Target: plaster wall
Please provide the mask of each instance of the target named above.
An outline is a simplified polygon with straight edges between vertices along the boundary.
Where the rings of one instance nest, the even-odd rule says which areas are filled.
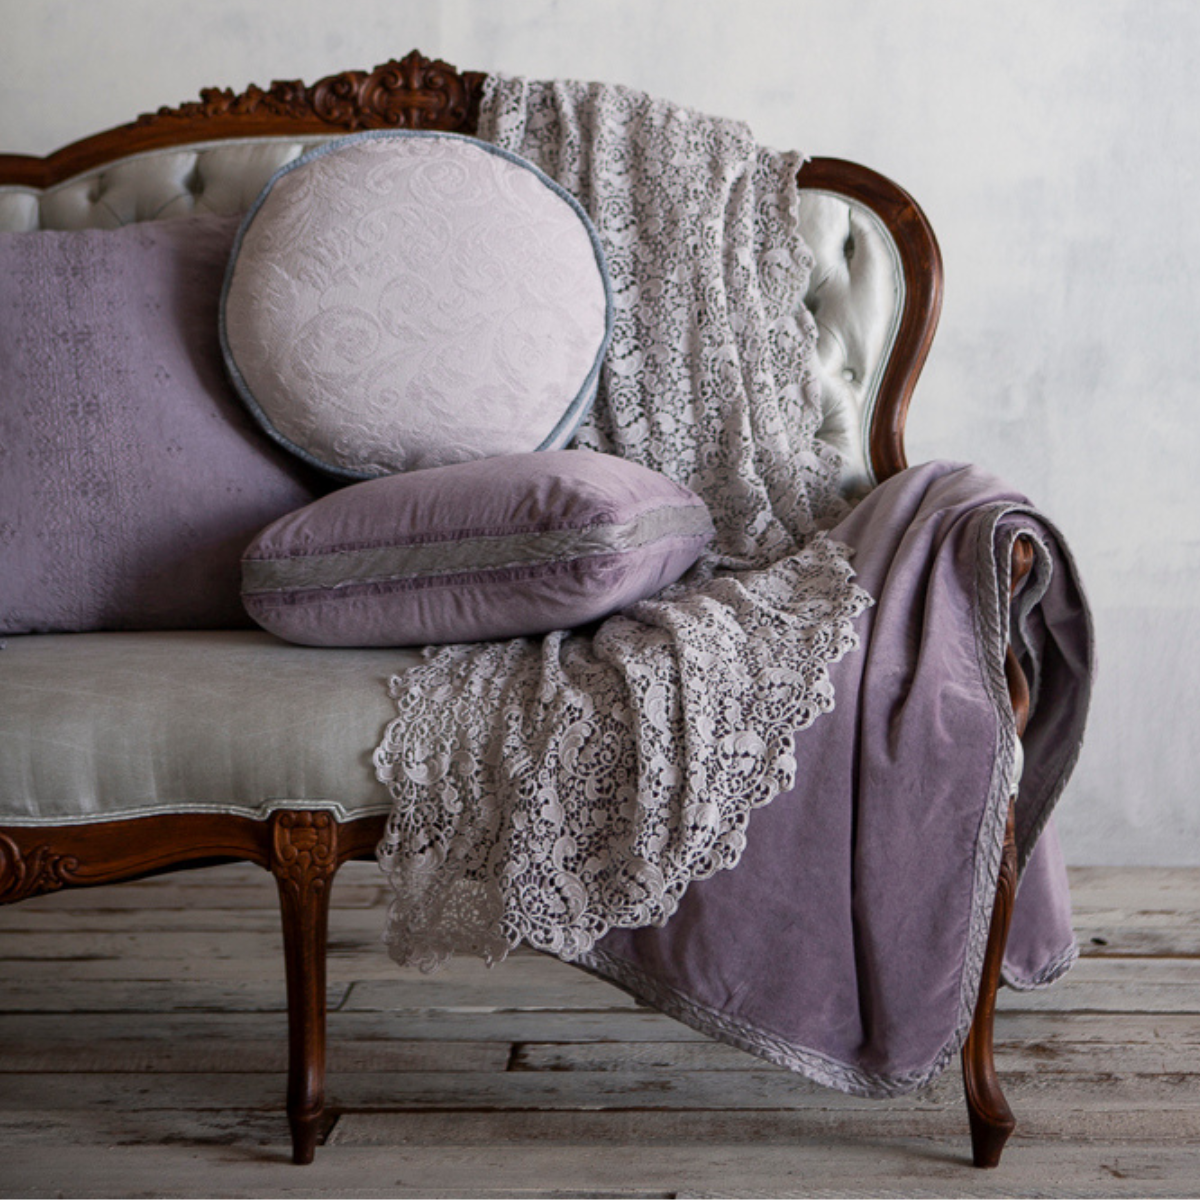
[[[1059,817],[1072,863],[1200,864],[1200,734],[1200,506],[1197,485],[1200,433],[1195,364],[1200,358],[1200,228],[1193,211],[1200,173],[1200,6],[1185,0],[822,0],[442,0],[204,0],[0,0],[0,149],[39,153],[216,84],[236,88],[372,65],[416,47],[468,69],[620,81],[749,122],[763,143],[860,160],[895,178],[921,201],[940,237],[947,265],[947,294],[941,329],[909,419],[909,461],[939,457],[979,461],[1022,488],[1062,526],[1077,555],[1094,605],[1102,664],[1089,738]]]

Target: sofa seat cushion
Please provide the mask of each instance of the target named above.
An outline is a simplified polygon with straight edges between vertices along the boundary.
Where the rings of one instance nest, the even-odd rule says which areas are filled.
[[[225,812],[257,818],[286,807],[325,808],[346,819],[389,811],[388,790],[376,780],[370,758],[395,710],[386,686],[390,675],[421,660],[413,650],[326,650],[288,645],[263,632],[241,630],[12,636],[0,652],[0,826],[84,823],[171,812]]]

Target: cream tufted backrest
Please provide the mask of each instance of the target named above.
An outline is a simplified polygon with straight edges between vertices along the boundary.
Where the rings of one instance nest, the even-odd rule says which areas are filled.
[[[897,243],[880,217],[867,205],[825,189],[801,187],[801,230],[817,261],[806,300],[818,323],[824,414],[821,436],[844,455],[843,490],[849,495],[861,495],[877,482],[870,455],[870,431],[885,372],[897,339],[905,298],[905,278]],[[155,149],[119,158],[45,188],[0,183],[0,231],[106,228],[197,213],[231,214],[246,211],[275,171],[329,136],[245,137]]]
[[[859,496],[877,483],[869,455],[870,431],[886,365],[895,346],[905,298],[905,281],[897,246],[879,217],[865,205],[822,190],[801,188],[801,231],[817,262],[805,300],[819,328],[818,356],[822,387],[823,422],[819,434],[843,455],[842,491]]]

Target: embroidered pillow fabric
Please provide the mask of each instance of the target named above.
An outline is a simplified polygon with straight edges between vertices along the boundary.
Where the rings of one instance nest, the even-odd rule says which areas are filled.
[[[230,267],[222,309],[222,339],[231,375],[248,408],[271,435],[300,457],[342,477],[360,478],[565,445],[592,401],[611,322],[608,286],[596,233],[575,199],[518,156],[459,135],[386,130],[357,135],[322,146],[277,173],[246,217]]]
[[[243,595],[249,613],[266,629],[289,641],[322,646],[422,645],[535,635],[596,620],[653,594],[677,579],[696,561],[713,532],[707,508],[698,496],[654,471],[619,458],[582,450],[507,455],[387,477],[345,488],[277,521],[253,542],[243,560]]]
[[[239,594],[239,559],[248,542],[265,523],[315,498],[329,485],[267,440],[248,418],[225,376],[216,328],[222,280],[239,219],[200,215],[101,231],[0,233],[0,633],[247,626]]]

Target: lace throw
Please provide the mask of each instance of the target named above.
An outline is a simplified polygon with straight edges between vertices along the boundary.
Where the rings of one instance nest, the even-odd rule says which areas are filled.
[[[531,160],[578,197],[598,228],[613,284],[617,321],[597,400],[576,444],[636,460],[699,492],[709,505],[718,532],[710,551],[679,584],[586,631],[426,650],[425,662],[390,682],[398,711],[374,757],[395,802],[378,858],[396,891],[386,935],[393,958],[431,970],[455,952],[497,961],[522,942],[569,960],[585,955],[609,929],[665,924],[690,883],[738,863],[750,813],[792,785],[794,734],[834,707],[828,667],[858,643],[851,622],[871,601],[853,581],[847,550],[821,532],[841,514],[836,453],[815,438],[821,415],[814,368],[815,324],[801,302],[813,261],[798,232],[797,156],[760,149],[744,125],[701,115],[621,87],[491,77],[484,94],[479,135]]]

